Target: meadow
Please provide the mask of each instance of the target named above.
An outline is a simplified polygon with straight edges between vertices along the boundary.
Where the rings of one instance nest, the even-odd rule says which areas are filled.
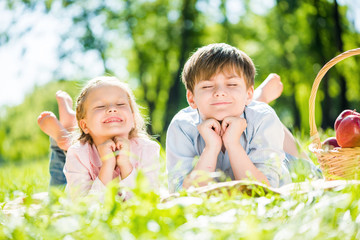
[[[117,193],[117,187],[113,185],[108,187],[103,204],[90,197],[72,203],[61,189],[49,189],[49,196],[38,194],[48,190],[49,177],[47,160],[2,166],[0,170],[0,199],[2,211],[0,215],[0,239],[198,239],[342,239],[360,239],[360,185],[352,184],[342,185],[331,190],[311,189],[304,193],[295,191],[290,194],[280,194],[254,186],[248,192],[236,190],[219,192],[210,195],[205,193],[187,192],[181,192],[180,196],[161,201],[161,196],[149,191],[143,178],[139,175],[137,188],[133,190],[134,194],[133,198],[125,202]],[[19,205],[10,207],[8,203],[15,200],[21,200]],[[313,181],[302,177],[301,181]]]

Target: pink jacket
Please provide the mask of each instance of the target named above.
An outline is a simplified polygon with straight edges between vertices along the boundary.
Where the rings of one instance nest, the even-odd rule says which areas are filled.
[[[84,196],[90,193],[104,193],[106,187],[98,177],[99,172],[102,164],[96,146],[88,144],[89,143],[82,144],[78,142],[70,147],[67,152],[66,161],[64,168],[65,175],[67,180],[67,184],[66,188],[72,197],[80,196]],[[160,147],[156,142],[148,139],[140,138],[130,139],[130,161],[134,167],[132,172],[125,179],[121,179],[119,168],[114,169],[113,177],[118,177],[120,181],[121,186],[134,187],[137,172],[140,167],[148,178],[149,182],[155,189],[159,187],[159,182],[158,178],[160,169],[159,156]]]

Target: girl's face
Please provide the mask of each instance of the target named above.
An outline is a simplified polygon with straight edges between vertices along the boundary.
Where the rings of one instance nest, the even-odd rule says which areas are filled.
[[[135,125],[134,122],[134,118],[127,93],[119,86],[111,84],[103,84],[98,86],[97,86],[90,90],[84,103],[85,114],[85,118],[79,121],[81,129],[87,134],[90,134],[95,144],[98,145],[113,137],[118,136],[124,138],[128,138],[130,132]]]

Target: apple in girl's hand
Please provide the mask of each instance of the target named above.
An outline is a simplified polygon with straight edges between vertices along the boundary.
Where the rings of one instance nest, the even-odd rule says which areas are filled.
[[[330,137],[328,138],[324,141],[322,143],[322,148],[327,150],[330,149],[330,150],[336,147],[340,147],[340,146],[337,141],[335,137]]]
[[[350,115],[356,115],[360,116],[360,114],[355,110],[351,110],[347,109],[340,113],[335,122],[334,127],[335,131],[336,131],[340,124],[342,120],[346,117]]]
[[[360,147],[360,114],[357,114],[353,115],[349,115],[342,119],[342,120],[338,126],[336,132],[336,139],[339,145],[344,148],[355,147]]]

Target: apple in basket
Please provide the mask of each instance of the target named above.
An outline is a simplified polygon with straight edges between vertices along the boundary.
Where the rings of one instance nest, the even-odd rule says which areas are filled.
[[[360,147],[360,114],[352,110],[352,114],[349,114],[341,119],[341,120],[336,129],[336,139],[339,145],[344,148],[356,147]],[[344,112],[343,110],[343,113],[339,115],[342,115]],[[340,116],[337,118],[342,117]]]
[[[324,141],[322,143],[322,148],[328,150],[330,150],[336,147],[340,147],[340,146],[337,141],[335,137],[330,137],[328,138]]]
[[[347,110],[342,111],[337,118],[335,122],[334,127],[335,131],[336,131],[338,127],[344,118],[350,115],[359,115],[360,117],[360,113],[356,112],[356,110],[351,110],[347,109]]]

